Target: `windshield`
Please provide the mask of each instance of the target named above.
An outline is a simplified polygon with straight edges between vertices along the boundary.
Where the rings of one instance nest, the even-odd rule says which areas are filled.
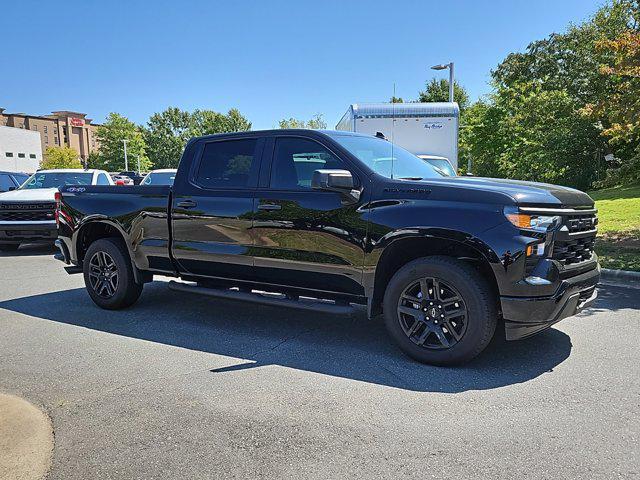
[[[173,185],[175,178],[176,172],[161,172],[159,173],[149,173],[140,184],[144,185]]]
[[[432,166],[408,151],[397,145],[393,145],[388,141],[374,137],[356,136],[343,136],[338,135],[331,137],[377,173],[389,178],[418,180],[429,178],[441,178],[445,176]]]
[[[16,181],[20,184],[24,183],[29,177],[28,175],[24,174],[13,174],[14,177]]]
[[[93,173],[79,172],[66,172],[62,173],[51,172],[47,173],[36,173],[29,178],[19,189],[31,189],[52,188],[56,188],[67,185],[91,185],[92,181]]]
[[[456,176],[456,174],[448,160],[442,159],[427,158],[423,160],[442,171],[445,175],[450,176]]]

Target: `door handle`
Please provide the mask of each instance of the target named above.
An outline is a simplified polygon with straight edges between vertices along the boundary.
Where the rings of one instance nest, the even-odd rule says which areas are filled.
[[[261,204],[256,207],[260,210],[270,211],[281,210],[281,205],[275,204]]]
[[[184,209],[192,208],[197,206],[197,204],[195,201],[189,200],[184,200],[182,201],[177,203],[177,206],[181,208],[186,208]]]

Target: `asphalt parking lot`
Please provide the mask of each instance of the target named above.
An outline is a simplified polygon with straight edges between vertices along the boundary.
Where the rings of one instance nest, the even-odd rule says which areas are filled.
[[[632,478],[640,476],[640,290],[603,286],[596,306],[534,338],[509,344],[497,338],[476,361],[463,368],[425,367],[406,358],[387,340],[382,325],[364,317],[344,318],[214,300],[171,292],[163,281],[147,285],[139,303],[128,311],[102,312],[87,298],[80,275],[68,276],[49,250],[30,247],[0,258],[0,392],[18,395],[47,410],[53,421],[56,439],[50,479],[125,478],[517,478]]]

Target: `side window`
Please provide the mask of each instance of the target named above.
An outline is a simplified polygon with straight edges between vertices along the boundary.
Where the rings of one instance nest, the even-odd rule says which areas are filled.
[[[98,176],[97,181],[97,185],[110,185],[110,184],[105,174],[104,173],[100,173]]]
[[[291,137],[283,137],[276,140],[273,162],[271,172],[270,184],[272,189],[301,190],[311,189],[311,182],[314,171],[320,169],[346,169],[346,164],[317,142],[308,139]]]
[[[10,187],[15,187],[15,186],[9,175],[4,174],[0,174],[0,192],[4,192],[8,191]]]
[[[257,161],[255,154],[257,139],[244,139],[206,143],[195,181],[201,186],[207,188],[238,189],[251,187],[255,184]]]

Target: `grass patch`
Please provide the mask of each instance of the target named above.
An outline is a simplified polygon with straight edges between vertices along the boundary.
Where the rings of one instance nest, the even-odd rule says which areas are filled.
[[[595,200],[599,219],[599,234],[596,244],[596,251],[600,258],[601,265],[606,268],[640,271],[640,185],[618,187],[589,192],[590,196]]]

